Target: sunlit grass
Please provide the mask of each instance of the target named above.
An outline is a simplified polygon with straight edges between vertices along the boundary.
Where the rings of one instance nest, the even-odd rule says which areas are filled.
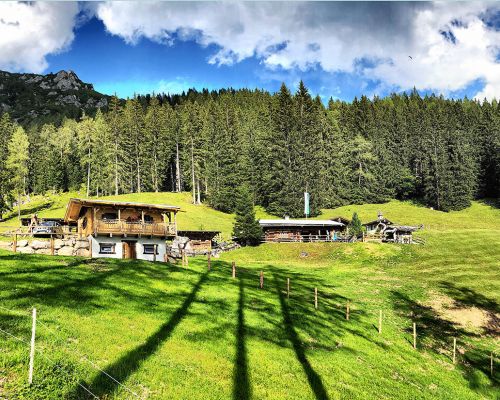
[[[394,222],[426,225],[420,233],[428,242],[423,246],[364,243],[299,244],[267,244],[226,253],[212,260],[212,269],[208,274],[204,257],[190,258],[188,269],[177,266],[125,260],[96,260],[16,254],[0,250],[0,305],[15,311],[0,310],[0,327],[23,339],[30,340],[30,308],[37,307],[39,314],[35,384],[27,388],[28,347],[0,333],[0,399],[86,399],[80,383],[104,399],[134,399],[128,389],[147,399],[325,399],[498,399],[498,370],[494,378],[489,377],[490,352],[498,349],[498,329],[493,316],[500,314],[500,211],[480,202],[466,210],[447,214],[397,201],[382,205],[351,206],[325,212],[324,216],[349,215],[356,209],[364,221],[374,218],[379,209]],[[178,204],[187,211],[179,216],[180,229],[214,229],[231,232],[232,216],[190,203],[189,194],[150,194],[119,197],[123,200]],[[491,317],[484,326],[463,326],[430,307],[436,297],[450,298],[457,310],[473,309]],[[118,379],[126,388],[111,381],[87,364],[82,355]],[[457,366],[451,364],[452,337],[457,337],[459,350]],[[61,200],[39,214],[63,212],[66,199]],[[417,322],[418,350],[412,348],[412,321]],[[379,310],[383,310],[382,336],[377,331]],[[314,286],[319,290],[319,309],[314,310]],[[231,279],[231,261],[237,264],[237,279]],[[259,289],[259,272],[264,271],[264,290]],[[350,322],[344,319],[347,301],[351,308]],[[287,277],[291,280],[290,299],[285,292]]]

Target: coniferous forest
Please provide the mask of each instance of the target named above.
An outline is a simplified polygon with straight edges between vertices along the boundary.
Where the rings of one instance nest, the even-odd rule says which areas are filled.
[[[318,97],[313,98],[302,82],[294,94],[284,84],[276,94],[258,90],[190,91],[181,95],[138,96],[125,101],[113,98],[107,110],[75,120],[65,120],[58,127],[52,124],[19,126],[5,113],[0,119],[0,208],[2,212],[11,207],[17,197],[24,194],[74,190],[93,196],[150,191],[192,191],[194,203],[205,201],[218,210],[235,211],[236,189],[244,184],[251,189],[255,203],[276,215],[303,216],[303,191],[310,192],[312,215],[317,215],[321,209],[352,203],[383,202],[392,198],[413,200],[443,211],[464,209],[474,198],[497,198],[500,190],[500,106],[497,101],[453,100],[435,96],[421,97],[417,91],[371,99],[364,97],[348,102],[330,100],[326,107]]]

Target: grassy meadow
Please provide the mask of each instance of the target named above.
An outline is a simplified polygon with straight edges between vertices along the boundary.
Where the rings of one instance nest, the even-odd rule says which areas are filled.
[[[188,267],[149,262],[15,254],[0,250],[0,328],[16,338],[0,332],[0,399],[90,399],[94,395],[101,399],[490,399],[499,398],[499,362],[495,359],[493,377],[490,370],[490,351],[499,351],[500,311],[500,210],[478,201],[465,211],[444,213],[395,200],[386,204],[352,206],[324,211],[321,217],[350,216],[355,209],[364,222],[375,218],[378,210],[394,222],[426,226],[419,234],[427,240],[424,246],[368,243],[270,244],[228,252],[213,261],[209,272],[206,257],[190,258]],[[123,200],[179,204],[186,212],[179,215],[179,229],[216,229],[230,234],[233,216],[189,203],[189,194],[149,194],[120,196]],[[34,385],[27,385],[32,307],[37,307],[39,317]],[[38,209],[41,216],[62,216],[66,200],[62,198]],[[417,326],[417,350],[412,347],[412,322]],[[453,337],[457,337],[457,364],[452,364]],[[231,279],[231,261],[237,262],[237,279]],[[377,332],[380,309],[383,315],[381,335]],[[264,289],[259,288],[259,272],[264,271]],[[314,288],[318,288],[318,309],[314,309]],[[350,320],[345,319],[346,303],[350,303]],[[288,298],[286,290],[287,277],[292,287]]]

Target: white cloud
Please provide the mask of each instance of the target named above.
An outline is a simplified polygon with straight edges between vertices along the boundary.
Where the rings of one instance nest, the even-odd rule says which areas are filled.
[[[420,89],[432,89],[444,93],[464,88],[478,78],[486,83],[479,96],[495,97],[500,93],[500,65],[496,60],[499,51],[500,33],[483,22],[482,17],[500,9],[500,5],[474,2],[466,3],[301,3],[294,2],[244,3],[148,3],[114,2],[98,4],[96,13],[111,34],[120,36],[129,43],[135,44],[143,37],[169,45],[176,40],[194,39],[204,47],[214,43],[219,49],[208,59],[209,63],[230,65],[253,56],[259,58],[269,69],[278,68],[301,70],[317,65],[329,72],[339,71],[360,74],[362,78],[380,80],[386,86],[405,89],[415,86]],[[366,61],[373,65],[367,67]]]
[[[78,4],[73,2],[34,2],[30,3],[0,2],[0,69],[6,69],[12,71],[42,72],[47,66],[46,56],[63,51],[70,45],[74,37],[73,30],[75,18],[78,13]]]

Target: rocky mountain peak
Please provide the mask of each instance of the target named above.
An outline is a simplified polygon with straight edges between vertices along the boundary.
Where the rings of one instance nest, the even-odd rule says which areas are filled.
[[[100,108],[105,108],[108,103],[108,97],[94,91],[93,85],[82,81],[73,70],[63,70],[45,75],[26,73],[12,73],[0,70],[0,114],[7,111],[15,119],[21,121],[31,121],[37,119],[47,119],[51,115],[65,115],[73,118],[83,112],[87,113]]]

